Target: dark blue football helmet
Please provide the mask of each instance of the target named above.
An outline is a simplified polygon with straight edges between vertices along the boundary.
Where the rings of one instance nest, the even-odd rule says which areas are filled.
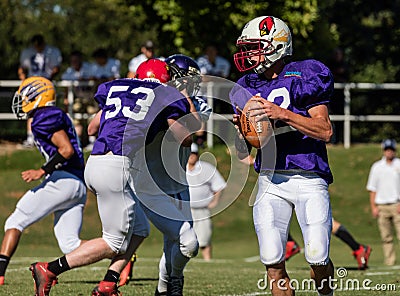
[[[181,54],[174,54],[165,59],[165,61],[169,67],[169,70],[171,78],[171,83],[180,91],[186,89],[189,96],[196,96],[200,88],[201,76],[200,69],[196,61],[189,57],[185,55]]]

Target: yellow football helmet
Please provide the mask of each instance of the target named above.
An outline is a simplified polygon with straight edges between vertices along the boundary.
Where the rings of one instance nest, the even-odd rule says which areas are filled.
[[[26,79],[22,82],[19,88],[16,92],[13,99],[12,106],[13,113],[15,114],[18,119],[22,118],[25,114],[28,114],[35,109],[39,107],[50,106],[55,106],[55,88],[52,82],[44,77],[34,76]]]

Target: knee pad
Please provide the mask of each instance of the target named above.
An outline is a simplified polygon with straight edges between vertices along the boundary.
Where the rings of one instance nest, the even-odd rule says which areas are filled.
[[[127,249],[132,236],[132,233],[128,233],[125,235],[122,234],[118,236],[107,233],[103,231],[103,233],[102,237],[108,245],[112,250],[114,252],[119,255],[125,253]]]
[[[286,248],[284,247],[285,241],[281,236],[279,232],[276,228],[272,228],[267,234],[262,231],[257,232],[259,242],[260,256],[260,261],[265,265],[271,265],[279,263],[284,260],[285,252]]]
[[[260,260],[265,266],[277,264],[283,261],[284,259],[284,257],[281,252],[278,252],[273,254],[269,253],[260,253]]]
[[[198,252],[199,246],[197,239],[197,237],[193,229],[188,222],[184,222],[184,223],[181,228],[179,240],[180,250],[183,255],[189,258],[192,258],[196,256]]]
[[[330,239],[328,231],[321,231],[318,235],[314,235],[311,237],[309,237],[307,242],[305,242],[305,257],[307,262],[311,265],[324,265],[328,264],[329,260],[329,247]]]
[[[14,212],[10,215],[6,221],[4,226],[4,230],[6,231],[9,229],[17,229],[22,232],[25,228],[30,226],[25,223],[27,217],[24,213],[16,208]]]

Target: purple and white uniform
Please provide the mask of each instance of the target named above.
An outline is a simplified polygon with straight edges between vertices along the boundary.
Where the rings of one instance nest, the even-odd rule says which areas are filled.
[[[103,227],[103,238],[116,253],[123,253],[128,245],[132,234],[147,237],[149,232],[149,226],[141,207],[138,207],[134,177],[141,168],[135,165],[138,152],[154,139],[158,132],[168,129],[167,118],[180,118],[189,112],[189,104],[176,89],[150,80],[126,79],[118,79],[100,85],[95,97],[102,111],[98,136],[87,164],[85,174],[86,184],[97,193],[99,212]]]
[[[55,132],[61,130],[65,131],[74,149],[74,153],[72,157],[65,162],[60,169],[71,173],[79,178],[83,181],[84,161],[83,153],[80,146],[80,142],[73,125],[67,114],[57,107],[43,107],[36,110],[33,117],[32,126],[32,131],[35,143],[39,150],[46,160],[46,161],[57,152],[57,147],[51,142],[51,138]]]
[[[280,120],[273,122],[275,137],[262,149],[258,149],[255,164],[255,170],[260,173],[259,178],[259,189],[253,211],[255,226],[259,241],[261,260],[266,265],[278,263],[284,260],[286,242],[291,215],[294,208],[303,233],[306,258],[310,264],[327,264],[329,259],[329,244],[331,229],[331,215],[328,186],[333,180],[332,174],[328,162],[326,147],[324,142],[310,137],[296,130]],[[276,79],[268,80],[254,73],[246,75],[239,80],[229,96],[233,106],[237,105],[242,108],[251,96],[258,94],[262,97],[284,108],[302,116],[309,117],[308,109],[318,105],[328,105],[333,91],[333,78],[329,69],[319,61],[313,60],[307,60],[288,63]]]
[[[54,213],[54,230],[60,249],[66,254],[72,251],[80,245],[81,241],[79,237],[82,223],[82,218],[84,206],[86,202],[86,187],[83,181],[84,163],[83,155],[78,138],[72,123],[67,114],[57,107],[44,107],[35,109],[32,124],[32,132],[34,136],[34,140],[37,147],[46,160],[50,158],[57,152],[57,148],[51,141],[53,134],[61,130],[65,131],[74,149],[74,153],[72,157],[65,162],[61,167],[51,173],[41,184],[25,193],[25,195],[18,202],[15,210],[6,221],[5,226],[5,230],[14,228],[22,231],[29,226],[51,213]]]

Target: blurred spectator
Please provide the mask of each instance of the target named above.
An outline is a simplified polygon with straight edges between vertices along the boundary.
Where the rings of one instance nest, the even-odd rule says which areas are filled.
[[[326,63],[333,75],[335,83],[344,83],[349,82],[349,68],[346,62],[343,49],[338,47],[333,50],[331,57]],[[329,112],[332,114],[344,114],[344,96],[343,89],[335,89],[333,97],[329,106]],[[331,143],[335,144],[340,141],[343,137],[343,122],[332,122],[333,131],[333,135],[331,139]]]
[[[143,62],[149,59],[154,57],[154,45],[152,41],[151,40],[147,40],[141,47],[141,54],[138,55],[131,59],[128,66],[129,70],[128,74],[127,75],[128,78],[134,78],[136,74],[136,71],[139,65]]]
[[[370,169],[367,185],[367,189],[370,194],[370,203],[372,216],[377,219],[379,229],[381,237],[384,257],[384,263],[387,265],[394,265],[396,258],[393,240],[393,232],[396,231],[398,240],[400,241],[400,161],[396,156],[396,142],[391,139],[387,139],[382,142],[383,156],[381,160],[375,162]]]
[[[230,74],[230,70],[231,66],[228,60],[218,54],[218,50],[217,46],[213,44],[210,44],[205,47],[204,54],[197,59],[197,62],[200,68],[201,73],[203,76],[203,81],[206,82],[210,80],[207,75],[211,76],[215,76],[224,78],[228,78]],[[232,113],[232,108],[229,102],[225,101],[229,96],[229,88],[222,88],[216,87],[212,89],[215,91],[214,95],[213,104],[212,108],[215,113],[225,114]],[[200,139],[205,137],[205,132],[204,134]]]
[[[225,78],[229,77],[230,71],[230,64],[228,60],[218,55],[218,48],[214,45],[208,45],[205,49],[204,55],[198,58],[197,61],[201,71],[201,75],[208,75],[217,76]]]
[[[227,186],[225,181],[215,166],[207,162],[199,160],[198,147],[194,142],[191,147],[191,153],[187,165],[186,175],[189,187],[190,197],[190,203],[193,220],[193,227],[196,233],[203,258],[206,260],[210,260],[212,256],[211,242],[212,232],[212,225],[210,209],[214,208],[218,204],[222,191]]]
[[[53,46],[47,45],[42,34],[37,34],[32,37],[31,42],[32,45],[21,52],[20,59],[20,65],[18,71],[18,75],[21,80],[23,80],[28,77],[35,76],[41,76],[51,80],[59,73],[62,60],[62,56],[60,50]]]
[[[83,115],[93,115],[99,110],[93,98],[94,92],[94,88],[90,86],[85,85],[81,86],[73,86],[74,98],[74,102],[72,106],[72,110],[74,114],[73,122],[77,133],[84,147],[88,142],[88,136],[86,131],[87,119],[85,119]],[[80,81],[88,81],[94,77],[93,68],[92,64],[83,60],[83,56],[82,52],[76,50],[70,53],[70,65],[61,76],[61,80]],[[68,108],[69,103],[66,95],[63,104]]]
[[[62,60],[62,56],[60,50],[53,46],[47,45],[42,34],[36,34],[31,39],[31,46],[22,50],[20,57],[20,64],[18,70],[18,76],[21,81],[28,77],[35,76],[41,76],[51,80],[59,73]],[[33,137],[31,129],[31,124],[32,120],[30,117],[27,121],[27,139],[22,144],[23,147],[30,148],[34,146]]]
[[[99,81],[100,83],[120,78],[120,61],[117,59],[109,57],[106,50],[102,48],[98,48],[100,49],[95,50],[92,56],[95,60],[92,70],[95,79]]]
[[[334,77],[334,81],[337,83],[344,83],[349,81],[349,70],[348,65],[345,60],[344,52],[341,48],[337,47],[338,48],[335,48],[330,58],[327,63],[327,65],[331,71]]]
[[[94,75],[92,71],[93,66],[89,63],[83,60],[83,56],[82,52],[76,50],[70,53],[70,65],[62,75],[61,78],[63,80],[88,80],[95,76]]]
[[[95,50],[92,56],[95,60],[94,64],[93,62],[92,72],[94,76],[93,78],[96,80],[98,84],[120,78],[120,61],[117,59],[109,57],[106,50],[104,48],[100,48]],[[85,148],[90,151],[92,149],[94,142],[96,138],[95,136],[89,136],[88,141],[89,139],[89,144]],[[90,110],[89,114],[95,114],[98,109],[97,104],[95,105],[89,105]],[[91,108],[95,106],[95,108]]]

